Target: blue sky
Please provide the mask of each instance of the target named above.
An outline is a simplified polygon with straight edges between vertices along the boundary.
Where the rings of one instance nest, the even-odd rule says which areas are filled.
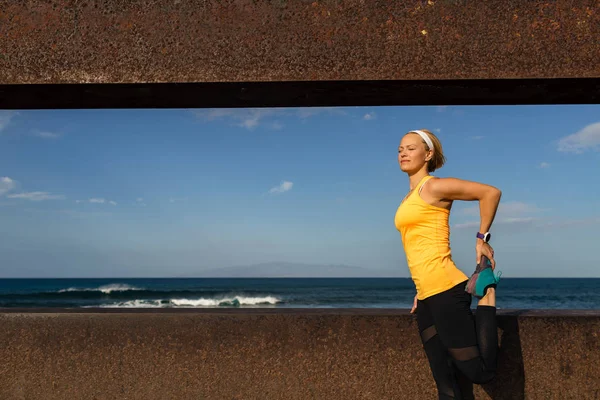
[[[396,208],[408,190],[408,181],[397,165],[397,146],[404,132],[425,127],[439,134],[448,162],[436,175],[486,182],[503,190],[502,202],[492,229],[498,267],[506,277],[600,276],[594,252],[600,223],[600,105],[553,106],[370,107],[328,108],[162,110],[88,110],[0,111],[0,277],[89,277],[190,276],[207,269],[277,261],[314,264],[339,264],[364,267],[368,273],[409,276],[401,241],[393,221]],[[469,275],[475,265],[474,236],[479,224],[477,202],[456,202],[451,215],[451,246],[457,265]]]

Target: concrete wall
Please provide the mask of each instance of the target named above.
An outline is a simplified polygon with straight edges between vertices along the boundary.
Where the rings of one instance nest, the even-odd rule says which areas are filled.
[[[409,1],[339,0],[152,0],[84,0],[36,0],[26,1],[0,0],[0,84],[39,83],[205,82],[427,79],[551,78],[600,77],[600,2],[592,0],[490,0],[484,1],[432,0]]]
[[[270,309],[248,310],[4,310],[0,314],[0,399],[375,399],[435,399],[434,386],[418,336],[415,318],[405,310],[350,309],[324,310]],[[531,312],[523,311],[500,311],[498,316],[501,347],[498,379],[482,387],[475,384],[476,399],[600,399],[600,311]]]

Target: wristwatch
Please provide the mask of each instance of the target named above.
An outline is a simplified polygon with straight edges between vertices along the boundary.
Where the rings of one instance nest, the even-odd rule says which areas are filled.
[[[476,237],[483,240],[486,244],[487,243],[490,241],[491,237],[491,233],[489,232],[483,233],[477,232],[477,233]]]

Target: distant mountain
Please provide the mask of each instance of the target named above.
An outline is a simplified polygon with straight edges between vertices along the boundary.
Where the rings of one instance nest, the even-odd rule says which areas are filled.
[[[298,278],[303,277],[400,277],[399,271],[391,270],[376,270],[353,266],[327,264],[329,265],[295,263],[287,262],[269,262],[243,266],[237,266],[217,268],[205,270],[199,270],[197,273],[185,275],[191,277],[287,277],[294,277]]]

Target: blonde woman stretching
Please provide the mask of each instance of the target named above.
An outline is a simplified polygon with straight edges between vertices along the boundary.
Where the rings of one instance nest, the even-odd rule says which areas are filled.
[[[500,278],[492,272],[495,268],[494,252],[489,243],[491,235],[489,231],[495,216],[501,196],[500,189],[485,184],[452,178],[437,178],[429,175],[446,163],[439,139],[430,131],[423,129],[408,132],[402,139],[398,149],[398,160],[401,170],[409,176],[410,190],[397,210],[395,217],[395,224],[401,235],[409,269],[417,290],[411,314],[416,310],[419,332],[437,388],[439,399],[462,399],[469,395],[459,376],[466,377],[473,383],[486,383],[495,377],[498,341],[496,320],[495,291]],[[478,200],[481,218],[479,231],[474,234],[477,266],[472,276],[468,278],[453,262],[449,242],[449,216],[452,204],[455,200],[471,201]],[[475,317],[470,308],[472,295],[479,299]]]

